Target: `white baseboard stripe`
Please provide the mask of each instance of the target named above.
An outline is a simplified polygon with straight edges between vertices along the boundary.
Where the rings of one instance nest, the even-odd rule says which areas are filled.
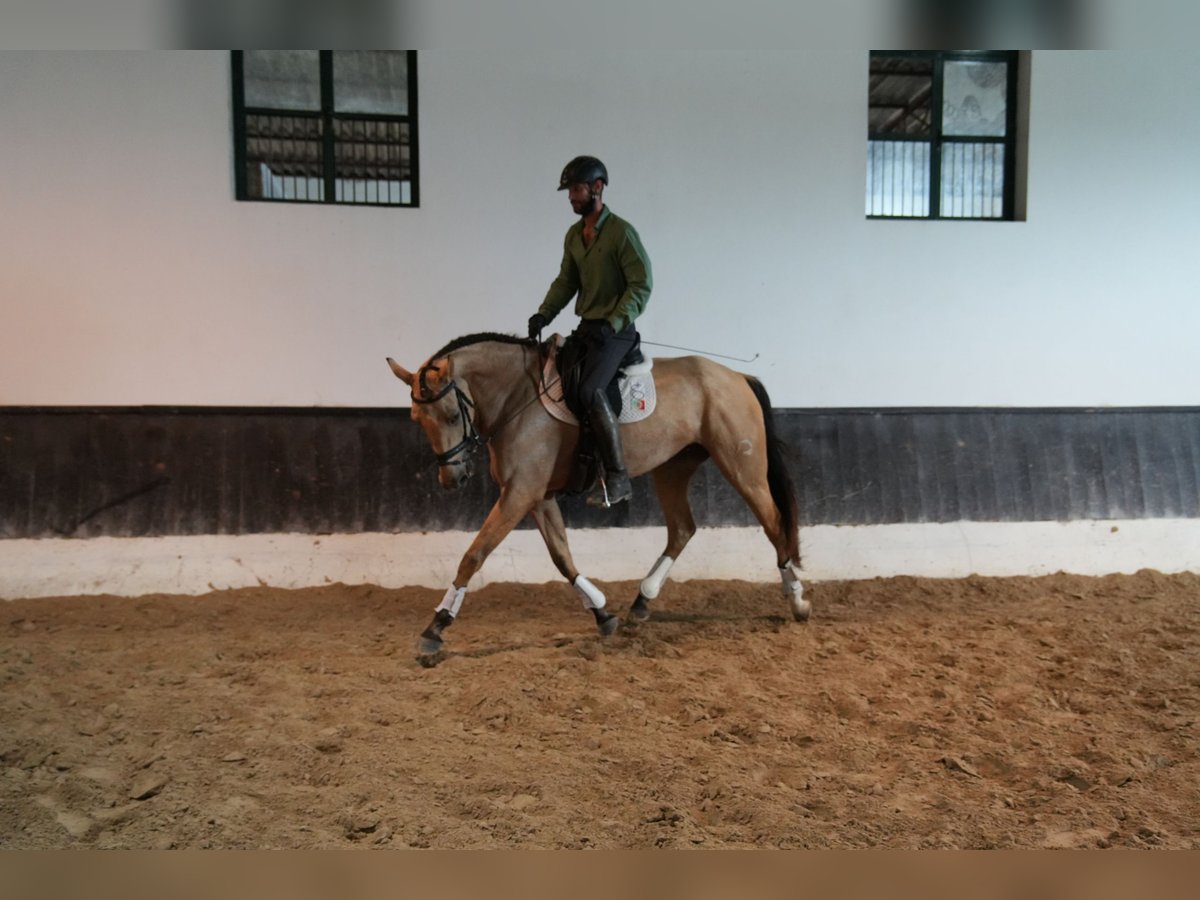
[[[134,596],[157,593],[197,595],[214,590],[260,585],[291,589],[338,582],[393,587],[416,585],[441,589],[448,586],[473,535],[465,532],[329,535],[287,534],[189,537],[0,540],[0,599],[107,594]],[[818,526],[802,529],[803,579],[812,581],[909,575],[931,577],[1036,575],[1062,571],[1093,576],[1149,568],[1165,572],[1200,571],[1200,519],[1152,519],[1148,520],[855,526]],[[772,582],[779,578],[773,549],[758,528],[701,528],[671,571],[671,580],[726,579]],[[643,579],[664,549],[664,528],[576,529],[569,536],[579,571],[595,581]],[[560,580],[536,530],[511,533],[472,581],[471,589],[502,581],[537,583]]]

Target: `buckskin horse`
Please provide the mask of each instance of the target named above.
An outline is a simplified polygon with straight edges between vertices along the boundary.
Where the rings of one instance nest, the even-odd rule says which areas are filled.
[[[500,488],[499,497],[459,565],[456,576],[419,641],[420,659],[437,658],[443,650],[443,632],[458,616],[470,580],[490,554],[525,516],[532,516],[558,571],[573,585],[603,635],[615,634],[621,621],[606,610],[606,596],[576,569],[569,549],[564,521],[555,497],[571,480],[581,429],[553,418],[537,400],[544,388],[542,349],[532,340],[490,333],[465,336],[449,342],[413,374],[388,357],[390,369],[411,389],[411,416],[422,428],[437,457],[439,484],[448,490],[462,486],[471,476],[473,451],[485,445],[489,448],[491,476]],[[811,606],[804,597],[799,576],[799,539],[795,493],[775,436],[770,398],[758,380],[700,356],[654,359],[653,369],[658,407],[648,418],[620,426],[629,475],[651,474],[668,530],[666,547],[641,584],[629,617],[645,622],[672,566],[696,531],[688,497],[689,480],[709,456],[748,504],[774,547],[784,595],[797,622],[807,620]]]

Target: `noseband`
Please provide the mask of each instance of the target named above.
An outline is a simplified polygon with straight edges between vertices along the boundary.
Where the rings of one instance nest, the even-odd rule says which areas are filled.
[[[453,458],[465,451],[475,451],[486,442],[476,430],[471,411],[475,406],[452,378],[436,395],[432,393],[426,382],[426,376],[430,367],[426,366],[419,371],[419,382],[421,397],[413,393],[412,400],[415,404],[427,405],[437,402],[453,389],[463,424],[463,439],[452,448],[436,456],[437,466],[466,465],[466,460]]]

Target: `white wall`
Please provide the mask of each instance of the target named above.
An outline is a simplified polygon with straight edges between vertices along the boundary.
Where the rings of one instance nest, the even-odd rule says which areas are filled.
[[[1020,405],[1193,405],[1200,401],[1200,367],[1194,362],[1200,307],[1193,255],[1200,240],[1200,117],[1196,116],[1197,54],[1144,51],[1034,52],[1032,70],[1028,221],[1020,223],[882,222],[863,217],[867,51],[636,52],[423,51],[419,56],[421,210],[234,202],[227,52],[0,53],[0,405],[404,405],[408,400],[382,362],[387,354],[413,366],[452,336],[482,330],[521,331],[555,272],[570,209],[554,188],[561,164],[580,151],[599,154],[611,168],[610,205],[637,225],[653,258],[657,287],[640,329],[646,339],[760,358],[742,369],[761,375],[779,406]]]
[[[462,553],[475,535],[445,531],[435,533],[326,535],[286,534],[218,535],[123,538],[0,540],[0,599],[104,594],[135,596],[154,593],[201,594],[216,590],[264,585],[287,589],[343,583],[444,588],[453,581]],[[975,522],[805,527],[800,531],[804,582],[904,575],[943,578],[982,576],[1034,576],[1063,572],[1095,576],[1151,568],[1164,572],[1200,572],[1200,519],[1002,523]],[[779,583],[774,551],[759,528],[701,528],[670,571],[670,580],[731,579]],[[654,567],[664,541],[663,528],[613,528],[572,529],[570,536],[572,555],[581,572],[598,581],[640,580]],[[492,582],[558,583],[570,597],[536,530],[520,530],[509,535],[468,585],[472,591]],[[609,592],[614,612],[622,613],[632,596]],[[779,613],[788,608],[781,596]]]

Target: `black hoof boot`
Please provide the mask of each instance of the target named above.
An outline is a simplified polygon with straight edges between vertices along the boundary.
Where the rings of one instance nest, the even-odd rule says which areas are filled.
[[[630,619],[637,622],[646,622],[650,617],[651,612],[648,600],[640,593],[632,605],[629,614]]]
[[[594,614],[598,630],[602,636],[610,636],[616,633],[620,627],[620,619],[616,616],[602,609],[593,609]]]
[[[418,643],[418,652],[421,657],[433,657],[442,652],[444,644],[442,636],[443,630],[453,624],[454,618],[449,611],[444,609],[437,611],[431,624],[421,633]]]

